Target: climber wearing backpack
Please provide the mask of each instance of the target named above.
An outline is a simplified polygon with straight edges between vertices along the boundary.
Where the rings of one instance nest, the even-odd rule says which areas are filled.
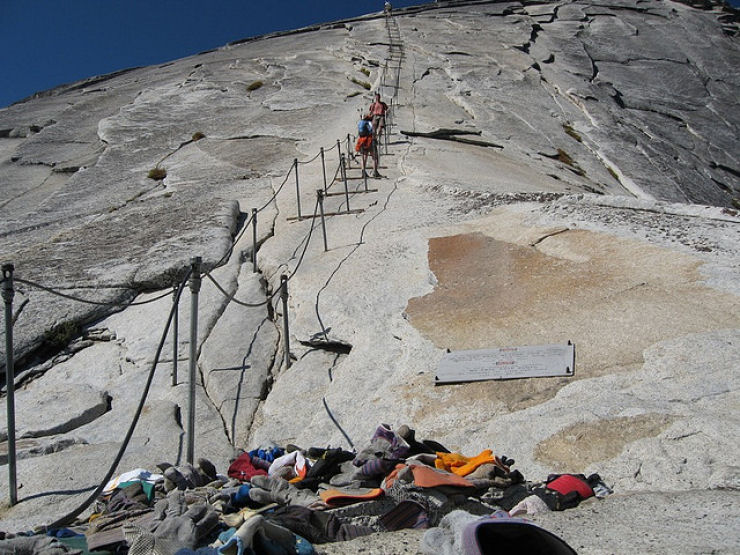
[[[372,118],[372,114],[368,113],[358,122],[358,138],[355,146],[355,150],[362,155],[362,163],[363,177],[366,173],[366,168],[368,153],[373,158],[373,177],[377,178],[381,177],[378,171],[378,162],[376,150],[375,137],[373,130]]]

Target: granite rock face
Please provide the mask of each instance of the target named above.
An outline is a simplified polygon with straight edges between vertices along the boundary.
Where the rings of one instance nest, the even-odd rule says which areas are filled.
[[[193,256],[203,257],[196,340],[196,451],[223,471],[237,449],[269,444],[361,446],[380,422],[411,425],[422,436],[472,456],[487,447],[514,458],[525,477],[537,481],[556,471],[599,472],[624,498],[603,514],[591,505],[572,513],[593,527],[605,527],[621,509],[618,530],[640,529],[616,551],[648,552],[660,544],[678,546],[666,519],[654,534],[638,526],[641,505],[658,514],[682,498],[702,503],[721,490],[711,526],[696,531],[691,549],[707,548],[738,488],[737,406],[740,333],[740,172],[738,162],[740,59],[734,16],[713,5],[701,10],[678,2],[609,0],[597,2],[442,2],[303,30],[247,40],[161,66],[128,70],[53,89],[0,111],[0,260],[14,263],[20,497],[29,499],[3,514],[1,529],[19,530],[54,519],[78,504],[115,457],[161,346],[147,399],[119,470],[183,460],[186,440],[192,293],[184,280]],[[577,345],[575,376],[434,387],[434,372],[445,350],[568,342]],[[381,149],[380,178],[365,185],[356,159],[349,162],[346,194],[337,161],[370,99],[366,84],[393,104],[391,135]],[[589,553],[601,547],[554,516],[543,521]],[[182,285],[177,334],[163,334],[176,284]],[[326,181],[326,250],[315,193]],[[419,539],[410,533],[391,545],[413,553]],[[287,314],[280,293],[282,275],[288,277]],[[731,552],[740,542],[733,531],[721,547]],[[357,552],[355,543],[332,552]]]

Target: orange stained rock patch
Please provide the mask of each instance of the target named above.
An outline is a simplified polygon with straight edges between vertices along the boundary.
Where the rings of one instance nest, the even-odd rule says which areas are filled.
[[[573,342],[576,346],[576,374],[574,378],[545,378],[453,385],[452,399],[460,404],[486,400],[493,411],[519,409],[534,405],[553,397],[561,387],[575,379],[634,369],[642,363],[642,351],[657,341],[686,334],[738,326],[740,315],[738,297],[703,286],[698,269],[701,263],[694,257],[641,242],[583,230],[570,230],[544,239],[533,246],[497,240],[481,233],[473,233],[434,238],[429,241],[428,265],[439,281],[433,293],[409,300],[406,312],[413,326],[440,348],[463,349]]]

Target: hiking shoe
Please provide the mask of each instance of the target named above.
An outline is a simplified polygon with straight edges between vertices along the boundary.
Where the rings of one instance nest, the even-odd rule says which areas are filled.
[[[373,174],[373,177],[376,178],[380,178],[384,177],[378,172],[376,170]]]

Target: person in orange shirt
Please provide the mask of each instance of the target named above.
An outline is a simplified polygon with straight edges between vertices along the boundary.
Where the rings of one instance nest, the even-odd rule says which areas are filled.
[[[368,153],[372,157],[373,163],[373,177],[377,178],[381,177],[378,171],[378,167],[377,148],[375,139],[374,128],[371,121],[373,116],[368,112],[358,123],[358,138],[355,147],[356,152],[360,153],[362,157],[362,165],[363,177],[367,171],[366,169]]]

